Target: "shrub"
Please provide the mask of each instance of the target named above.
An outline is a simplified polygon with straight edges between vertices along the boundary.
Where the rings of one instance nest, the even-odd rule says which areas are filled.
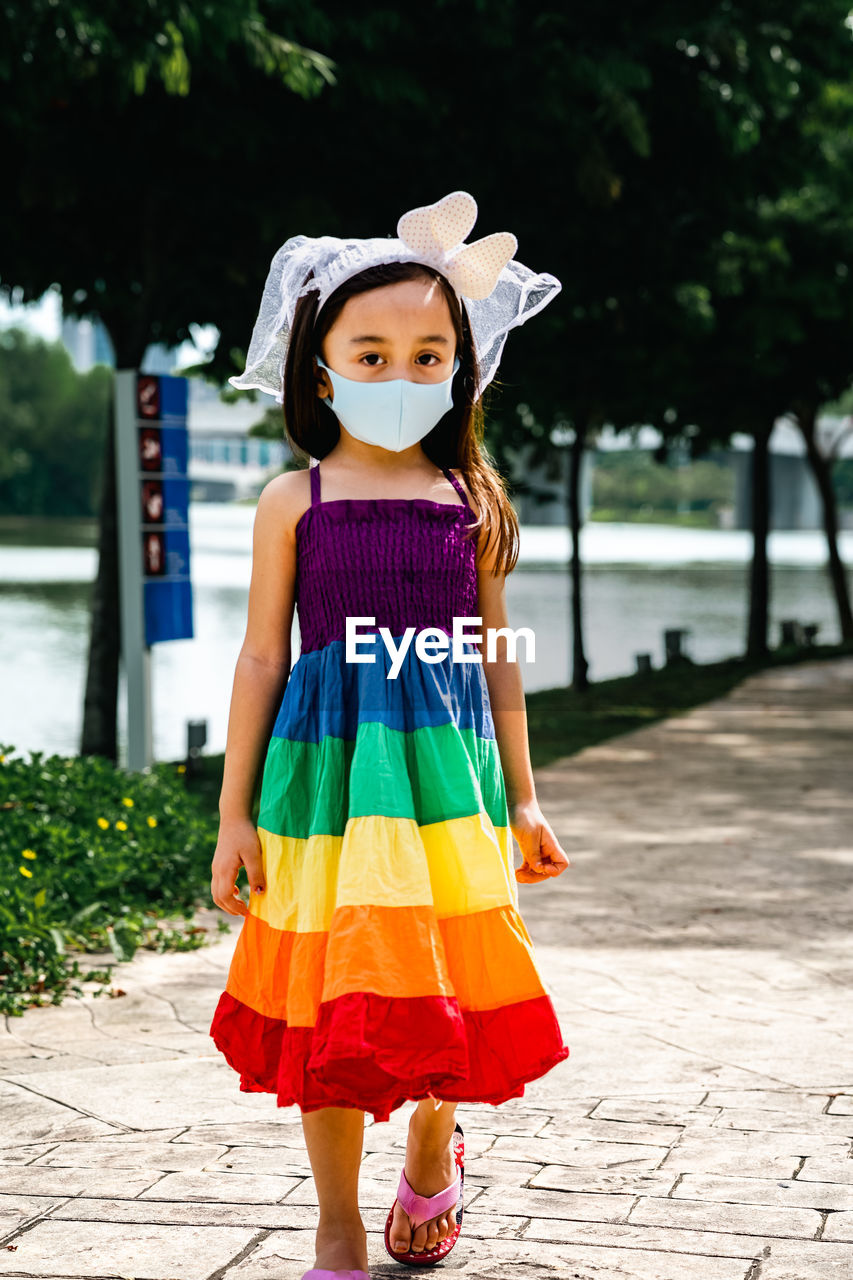
[[[84,977],[109,983],[109,970],[83,972],[74,953],[108,948],[117,962],[130,959],[138,947],[189,951],[204,944],[206,930],[190,923],[200,901],[209,906],[210,865],[217,838],[217,823],[186,790],[179,765],[158,763],[141,772],[128,772],[101,756],[70,757],[33,752],[28,759],[14,754],[14,747],[0,746],[0,1012],[18,1014],[31,1005],[58,1004],[67,992],[83,993],[73,980]]]

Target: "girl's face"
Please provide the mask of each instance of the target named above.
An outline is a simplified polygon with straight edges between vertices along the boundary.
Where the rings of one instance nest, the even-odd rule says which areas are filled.
[[[443,382],[451,376],[456,354],[456,335],[447,301],[438,282],[424,277],[378,287],[348,299],[322,343],[321,354],[324,361],[336,373],[353,380],[370,382],[403,379],[415,382]],[[325,371],[315,365],[318,397],[333,399],[331,384]]]

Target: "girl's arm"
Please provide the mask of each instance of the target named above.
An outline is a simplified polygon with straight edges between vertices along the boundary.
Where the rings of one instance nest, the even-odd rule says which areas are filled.
[[[282,473],[265,486],[258,500],[253,533],[253,552],[246,633],[237,661],[232,690],[219,809],[222,819],[250,817],[260,768],[274,718],[291,666],[291,634],[294,606],[295,574],[295,539],[293,529],[293,479],[298,473]]]
[[[213,860],[211,890],[214,901],[232,914],[246,914],[245,906],[236,893],[236,878],[240,865],[245,866],[251,890],[262,891],[263,879],[260,848],[252,818],[252,808],[262,763],[291,664],[291,629],[293,621],[296,565],[295,524],[307,504],[306,480],[300,471],[278,475],[264,487],[257,504],[253,534],[253,552],[246,633],[237,660],[231,695],[222,785],[219,800],[220,834]]]
[[[481,648],[495,731],[506,788],[511,830],[519,845],[523,858],[522,866],[516,869],[516,878],[522,882],[538,882],[561,873],[572,864],[539,807],[530,759],[526,709],[519,663],[508,659],[508,645],[505,637],[497,637],[494,661],[487,661],[486,635],[489,628],[508,628],[505,595],[505,574],[492,572],[495,563],[494,550],[486,550],[482,533],[478,555],[478,591],[483,640]]]

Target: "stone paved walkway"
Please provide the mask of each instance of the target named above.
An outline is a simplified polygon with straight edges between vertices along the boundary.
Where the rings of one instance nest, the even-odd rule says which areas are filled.
[[[539,797],[575,864],[550,886],[520,886],[522,906],[572,1054],[513,1104],[459,1108],[467,1139],[465,1234],[440,1271],[489,1280],[509,1274],[525,1280],[846,1280],[853,1273],[853,659],[776,669],[752,678],[721,700],[590,749],[538,772]],[[276,1109],[270,1095],[246,1095],[206,1034],[235,938],[232,933],[197,953],[139,956],[114,972],[123,997],[73,1000],[8,1020],[0,1044],[0,1271],[23,1277],[134,1277],[140,1280],[296,1280],[311,1262],[315,1199],[297,1111]],[[403,1159],[408,1106],[366,1132],[362,1193],[374,1280],[407,1274],[384,1253],[380,1235]],[[220,914],[214,907],[199,918],[212,925]]]

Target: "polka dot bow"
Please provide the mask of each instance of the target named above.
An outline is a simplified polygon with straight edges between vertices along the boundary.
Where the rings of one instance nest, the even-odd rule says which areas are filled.
[[[494,291],[501,273],[516,251],[518,244],[516,237],[508,232],[494,233],[471,243],[463,243],[476,222],[478,210],[475,199],[467,192],[457,190],[433,204],[412,210],[401,217],[397,226],[398,236],[410,249],[420,254],[444,273],[458,293],[473,300],[485,299]]]

